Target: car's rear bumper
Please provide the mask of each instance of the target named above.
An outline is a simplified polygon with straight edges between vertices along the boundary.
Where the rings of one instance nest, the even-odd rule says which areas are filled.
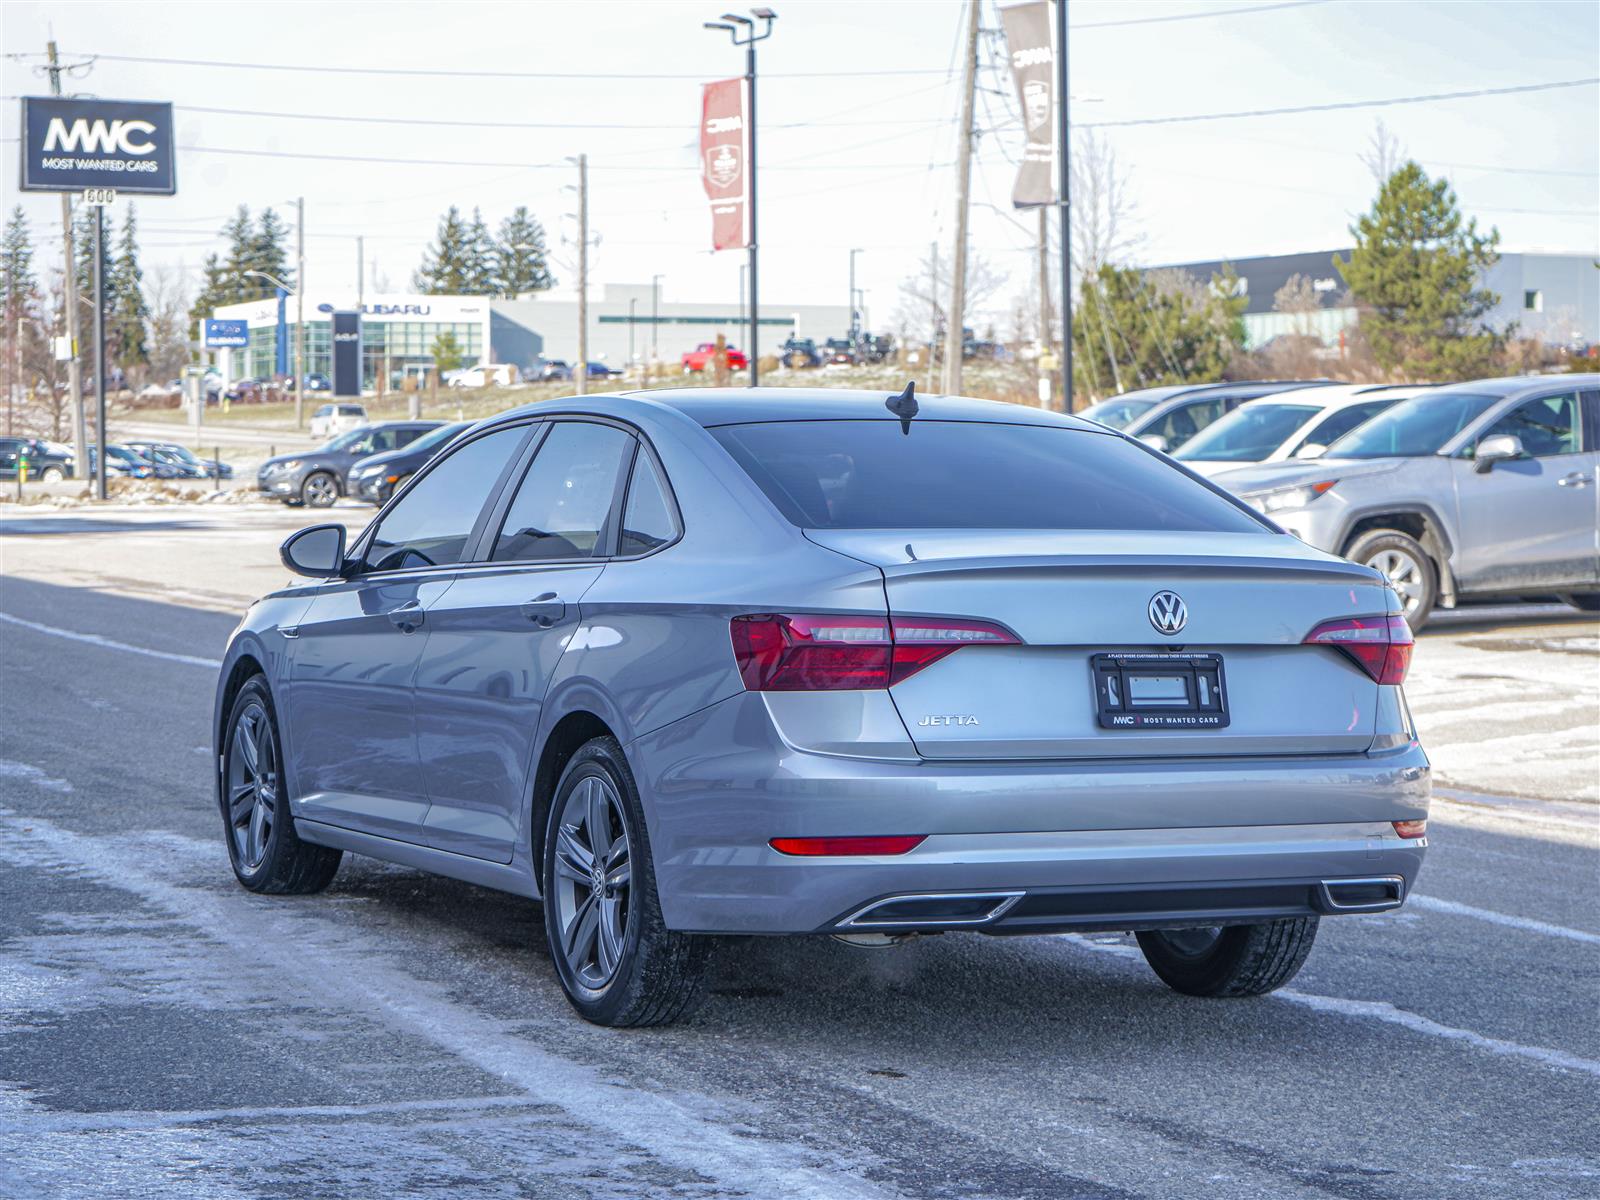
[[[723,702],[628,745],[629,758],[645,799],[661,908],[670,928],[689,931],[747,934],[957,928],[1010,932],[1213,924],[1398,907],[1420,870],[1427,840],[1399,838],[1391,822],[1426,817],[1431,782],[1426,757],[1415,742],[1374,755],[1017,763],[860,759],[802,751],[784,743],[749,696]],[[770,838],[926,834],[918,847],[900,856],[794,857],[771,849]],[[888,898],[931,895],[959,897],[945,906],[895,903],[887,912],[898,925],[862,921],[862,911]],[[985,908],[973,894],[996,895],[1011,902]],[[1354,880],[1393,880],[1387,885],[1342,886]]]

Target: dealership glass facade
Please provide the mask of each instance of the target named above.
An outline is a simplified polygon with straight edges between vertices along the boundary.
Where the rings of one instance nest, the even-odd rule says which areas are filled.
[[[364,321],[362,331],[364,388],[376,389],[380,367],[385,370],[387,388],[398,388],[404,375],[422,375],[433,366],[435,342],[446,334],[454,337],[462,366],[484,361],[487,349],[483,344],[483,323],[418,320]],[[239,351],[234,375],[269,379],[275,375],[276,324],[251,324],[248,349]],[[331,321],[306,321],[306,373],[332,376]],[[293,374],[295,323],[291,317],[287,324],[287,373]]]

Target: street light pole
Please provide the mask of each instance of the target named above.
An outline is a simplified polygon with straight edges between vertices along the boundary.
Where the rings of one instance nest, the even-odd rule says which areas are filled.
[[[1056,86],[1059,117],[1058,170],[1061,254],[1062,320],[1062,381],[1063,411],[1070,413],[1073,409],[1073,369],[1070,212],[1069,207],[1070,161],[1068,71],[1068,29],[1066,13],[1066,0],[1056,0],[1057,45],[1056,62]]]
[[[658,336],[658,329],[659,315],[658,311],[659,289],[659,282],[664,278],[663,274],[652,275],[651,290],[651,317],[652,323],[651,346],[651,358],[652,366],[659,361]]]
[[[758,223],[757,182],[757,118],[756,95],[757,64],[755,44],[770,37],[777,14],[767,6],[750,9],[753,19],[763,21],[762,31],[757,34],[752,18],[730,13],[722,14],[722,22],[706,22],[704,27],[729,31],[733,45],[746,47],[746,157],[749,288],[748,356],[751,386],[759,383]]]
[[[856,276],[855,265],[856,255],[865,251],[858,248],[851,248],[849,252],[849,326],[848,335],[853,349],[859,340],[859,320],[857,304],[857,292],[855,282]]]
[[[98,500],[107,500],[107,410],[105,388],[105,327],[103,220],[104,206],[97,203],[94,207],[93,266],[93,284],[95,296],[94,328],[95,348],[95,378],[98,452],[96,457],[95,480],[95,493]]]
[[[630,367],[634,365],[635,352],[634,347],[635,321],[635,314],[638,298],[634,296],[629,298],[629,309],[628,332],[629,338],[628,363]]]
[[[304,200],[302,196],[296,200],[297,214],[296,315],[295,346],[295,421],[297,429],[302,428],[304,423],[305,364],[304,295],[305,284],[304,275],[305,259]]]

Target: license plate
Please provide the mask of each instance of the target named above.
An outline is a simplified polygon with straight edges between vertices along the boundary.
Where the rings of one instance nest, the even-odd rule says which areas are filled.
[[[1215,653],[1132,654],[1095,654],[1091,659],[1099,727],[1107,729],[1213,729],[1229,726],[1222,658]]]

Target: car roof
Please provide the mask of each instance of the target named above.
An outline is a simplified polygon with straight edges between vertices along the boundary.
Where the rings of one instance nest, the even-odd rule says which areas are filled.
[[[1391,399],[1397,402],[1419,392],[1435,386],[1430,384],[1336,384],[1329,386],[1320,386],[1287,390],[1256,397],[1240,405],[1240,409],[1273,404],[1311,405],[1329,411],[1377,399]]]
[[[1591,387],[1600,381],[1600,374],[1565,374],[1561,375],[1529,375],[1465,381],[1443,385],[1437,391],[1449,393],[1490,394],[1504,397],[1513,395],[1536,388],[1584,386]]]
[[[760,388],[685,388],[632,391],[620,395],[673,408],[705,427],[745,423],[817,420],[898,420],[885,406],[892,393],[882,389]],[[1102,426],[1073,417],[1018,404],[941,395],[916,395],[920,420],[990,422],[1062,426],[1102,432]]]

